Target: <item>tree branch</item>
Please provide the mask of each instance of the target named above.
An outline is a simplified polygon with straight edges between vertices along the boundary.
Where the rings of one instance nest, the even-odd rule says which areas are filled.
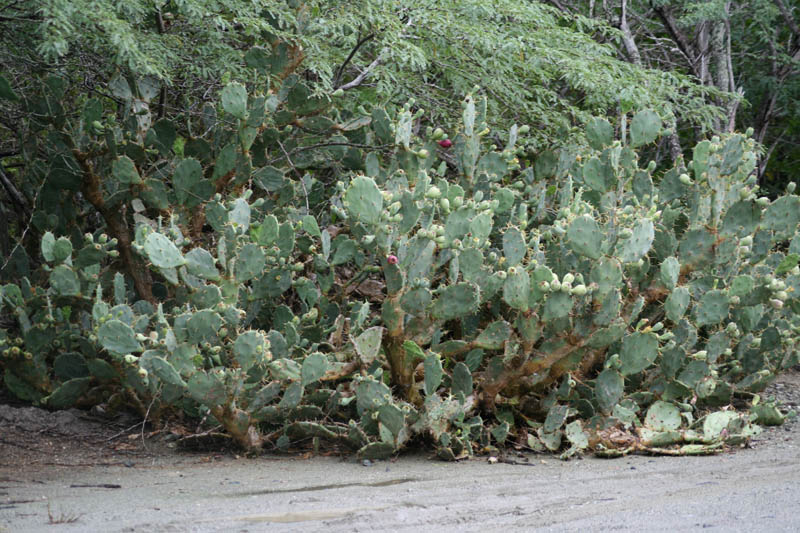
[[[381,63],[381,59],[382,58],[378,57],[369,65],[355,78],[349,82],[338,87],[336,89],[348,90],[359,86],[363,81],[371,72],[371,71]]]
[[[0,181],[9,196],[18,206],[23,212],[26,217],[30,215],[30,209],[27,201],[21,193],[6,174],[2,165],[0,165]]]
[[[794,35],[796,39],[800,39],[800,28],[791,13],[787,8],[782,0],[774,0],[787,24]]]
[[[703,78],[702,74],[697,67],[697,58],[686,36],[681,32],[673,18],[664,7],[654,6],[651,1],[651,6],[662,21],[669,34],[677,45],[682,54],[686,57],[693,74],[702,82]]]
[[[141,298],[155,304],[155,298],[152,292],[152,280],[149,269],[133,254],[131,232],[124,219],[124,212],[117,209],[109,208],[105,203],[101,188],[101,178],[95,171],[88,155],[73,147],[72,152],[83,173],[82,191],[85,197],[102,216],[109,228],[109,232],[117,239],[119,255],[123,265],[133,280],[136,290]]]
[[[375,34],[370,34],[365,37],[359,40],[351,51],[348,56],[342,64],[337,71],[335,76],[333,85],[337,86],[339,83],[346,67],[358,51],[362,45],[375,37]]]

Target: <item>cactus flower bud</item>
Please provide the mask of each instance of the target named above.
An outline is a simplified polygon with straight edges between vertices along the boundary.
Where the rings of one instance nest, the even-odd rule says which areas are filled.
[[[424,159],[428,157],[429,155],[429,151],[426,149],[420,149],[416,154],[418,157]]]
[[[564,275],[562,281],[564,283],[571,283],[574,281],[575,277],[572,273],[568,273]]]
[[[571,293],[572,295],[579,296],[584,296],[587,292],[588,291],[585,285],[581,284],[578,285],[572,288]]]
[[[683,174],[679,175],[679,180],[682,184],[687,185],[687,186],[692,184],[692,181],[688,174]]]
[[[792,181],[787,184],[786,189],[787,194],[791,194],[795,191],[796,185],[796,183]]]
[[[147,370],[143,368],[139,368],[138,373],[141,378],[147,378],[148,374],[148,372]]]
[[[425,194],[426,198],[437,199],[441,197],[441,192],[439,188],[435,186],[431,186],[426,192]]]
[[[445,198],[441,198],[439,202],[441,208],[446,212],[450,210],[450,203],[449,199]]]
[[[782,308],[784,304],[780,299],[770,299],[769,302],[772,307],[777,310],[783,309]]]
[[[438,141],[438,143],[442,148],[446,149],[451,147],[453,143],[450,139],[445,139]]]
[[[756,204],[762,207],[766,207],[770,202],[769,203],[769,198],[765,197],[760,197],[756,200]]]
[[[388,255],[387,258],[387,263],[390,264],[397,264],[398,262],[398,258],[394,255]]]
[[[518,133],[522,135],[528,134],[530,130],[530,126],[526,124],[527,125],[523,125],[518,128]]]

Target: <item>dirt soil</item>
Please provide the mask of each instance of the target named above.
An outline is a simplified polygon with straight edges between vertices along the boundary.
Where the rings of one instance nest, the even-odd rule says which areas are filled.
[[[253,459],[239,457],[231,450],[189,452],[176,445],[176,432],[149,433],[135,418],[107,418],[77,410],[50,413],[41,409],[4,404],[0,397],[0,533],[52,531],[78,532],[205,531],[433,531],[532,531],[618,530],[627,531],[797,531],[800,527],[796,506],[800,496],[800,425],[795,417],[780,427],[768,428],[748,446],[708,457],[667,457],[633,456],[610,460],[588,457],[563,463],[552,456],[533,455],[490,464],[485,457],[454,464],[437,461],[423,455],[404,455],[390,462],[360,462],[351,457],[263,456]],[[800,371],[785,373],[764,395],[778,398],[786,409],[800,409]]]

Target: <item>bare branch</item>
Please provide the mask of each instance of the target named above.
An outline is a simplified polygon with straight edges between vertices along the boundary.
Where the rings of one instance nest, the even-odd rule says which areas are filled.
[[[694,75],[702,81],[703,77],[697,66],[697,58],[692,47],[687,38],[680,30],[669,12],[663,7],[659,6],[655,6],[651,4],[652,8],[662,21],[668,32],[677,45],[682,54],[685,56]]]
[[[791,13],[787,8],[782,0],[774,0],[787,24],[795,36],[796,39],[800,39],[800,28]]]
[[[365,37],[359,40],[351,51],[348,56],[339,68],[336,73],[333,84],[334,86],[338,85],[344,72],[344,70],[349,63],[361,47],[364,44],[375,37],[375,34],[370,34]]]
[[[381,63],[381,59],[382,58],[378,57],[369,65],[355,78],[349,82],[338,87],[336,89],[348,90],[359,86],[363,81],[372,71],[376,67]]]

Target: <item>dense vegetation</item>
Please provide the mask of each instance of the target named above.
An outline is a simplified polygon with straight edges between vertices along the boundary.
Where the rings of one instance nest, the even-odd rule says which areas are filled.
[[[376,458],[394,453],[411,441],[425,442],[451,460],[500,444],[573,454],[583,448],[610,455],[645,449],[667,453],[707,453],[749,437],[760,423],[779,423],[781,414],[757,395],[779,371],[797,363],[800,199],[787,179],[773,177],[765,197],[759,191],[772,167],[778,175],[791,131],[792,56],[773,54],[782,78],[754,95],[774,101],[769,116],[754,119],[733,69],[763,68],[736,58],[730,35],[753,22],[721,2],[674,6],[669,2],[622,5],[599,16],[592,4],[454,1],[445,10],[431,2],[315,2],[19,0],[0,8],[0,53],[0,176],[9,231],[3,241],[1,363],[5,388],[20,399],[51,407],[105,405],[136,410],[156,424],[178,413],[214,421],[247,450],[322,442]],[[775,42],[794,38],[792,7],[780,0],[757,3]],[[708,39],[714,46],[676,52],[663,44],[665,33],[680,44]],[[775,123],[786,129],[765,151]],[[734,133],[744,119],[758,128]]]

